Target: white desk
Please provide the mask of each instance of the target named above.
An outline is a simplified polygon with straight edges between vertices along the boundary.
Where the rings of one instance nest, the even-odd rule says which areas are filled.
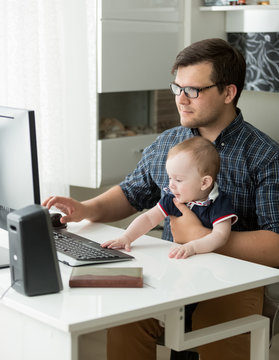
[[[199,333],[188,333],[185,340],[183,332],[178,333],[182,328],[184,314],[183,309],[184,305],[261,286],[279,281],[279,270],[215,254],[196,255],[186,260],[168,259],[168,253],[172,243],[146,236],[135,243],[131,253],[137,258],[129,262],[113,264],[109,266],[144,266],[145,288],[112,289],[108,288],[68,288],[68,281],[71,268],[65,265],[60,265],[64,286],[64,290],[56,294],[32,297],[26,297],[11,289],[0,303],[0,358],[10,360],[78,360],[78,335],[87,333],[117,325],[151,317],[166,320],[166,343],[178,350],[183,342],[187,339],[189,348],[196,345],[202,335],[203,343],[219,339],[222,334],[231,335],[252,330],[252,359],[263,359],[268,353],[268,320],[260,316],[250,317],[222,327]],[[101,242],[117,236],[123,230],[105,225],[93,224],[84,221],[78,224],[71,224],[68,230]],[[9,269],[0,270],[0,294],[10,285]],[[0,231],[0,245],[7,245],[7,232]]]

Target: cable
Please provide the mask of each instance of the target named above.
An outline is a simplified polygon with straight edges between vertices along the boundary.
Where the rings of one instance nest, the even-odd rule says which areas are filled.
[[[18,280],[14,281],[13,281],[11,285],[1,294],[0,299],[1,301],[4,297],[8,292],[14,285],[17,281]]]

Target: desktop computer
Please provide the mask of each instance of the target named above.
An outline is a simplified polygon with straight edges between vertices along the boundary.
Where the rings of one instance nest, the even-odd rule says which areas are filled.
[[[0,186],[0,227],[9,232],[10,266],[12,287],[17,291],[28,296],[40,295],[57,292],[62,289],[62,283],[52,231],[48,210],[39,205],[40,199],[39,178],[34,111],[23,109],[4,107],[0,107],[0,169],[1,173]]]
[[[52,267],[48,273],[51,278],[49,283],[44,284],[45,291],[59,291],[62,286],[57,264],[57,256],[59,261],[71,266],[78,266],[132,260],[133,256],[114,249],[103,249],[99,243],[71,233],[65,229],[51,228],[48,211],[40,206],[39,176],[34,111],[0,106],[0,169],[1,173],[0,186],[0,228],[8,230],[10,241],[10,262],[12,281],[13,286],[16,290],[28,295],[40,294],[43,290],[36,287],[37,279],[42,279],[43,273],[47,266]],[[56,249],[57,253],[52,250]]]
[[[12,285],[15,290],[21,293],[29,296],[40,295],[59,292],[62,288],[62,282],[52,232],[52,227],[49,214],[47,209],[39,205],[34,204],[20,209],[10,213],[7,218],[7,223],[9,235],[10,263]]]
[[[0,106],[0,169],[1,173],[0,186],[0,228],[7,230],[7,216],[9,212],[31,204],[40,204],[39,172],[38,167],[35,119],[34,111]]]

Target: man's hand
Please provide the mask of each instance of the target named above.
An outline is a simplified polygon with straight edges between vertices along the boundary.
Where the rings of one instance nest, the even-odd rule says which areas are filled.
[[[54,197],[50,197],[41,204],[49,209],[53,206],[60,210],[61,211],[66,215],[61,217],[61,223],[71,222],[72,221],[77,222],[82,220],[87,217],[86,216],[87,211],[86,210],[86,206],[81,203],[78,201],[71,198],[56,196],[52,196]]]
[[[173,201],[175,205],[180,211],[183,214],[180,217],[170,216],[170,221],[171,231],[173,236],[174,242],[181,244],[187,243],[188,242],[202,237],[210,233],[210,229],[204,227],[201,222],[195,214],[184,204],[179,203],[174,197]]]

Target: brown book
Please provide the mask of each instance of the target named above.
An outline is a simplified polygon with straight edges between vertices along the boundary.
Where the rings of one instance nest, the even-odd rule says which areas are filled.
[[[69,282],[69,287],[135,287],[143,287],[143,272],[141,267],[107,267],[85,266],[72,268],[72,271]]]

